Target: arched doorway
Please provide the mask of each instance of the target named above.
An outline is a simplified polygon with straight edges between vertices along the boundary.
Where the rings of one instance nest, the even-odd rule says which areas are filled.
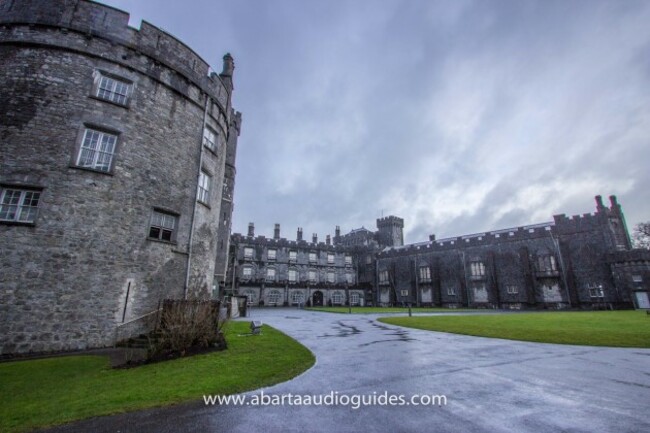
[[[317,291],[313,293],[312,300],[312,305],[315,306],[323,306],[323,294],[321,291]]]

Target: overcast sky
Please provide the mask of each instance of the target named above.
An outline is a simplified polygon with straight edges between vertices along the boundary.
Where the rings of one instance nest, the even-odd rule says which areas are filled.
[[[255,222],[257,234],[272,236],[274,222],[282,225],[282,236],[293,239],[299,226],[308,238],[315,231],[322,241],[339,224],[343,232],[363,226],[374,230],[376,217],[393,214],[404,218],[406,242],[426,241],[431,232],[441,238],[547,221],[556,213],[576,214],[594,211],[593,195],[618,195],[630,226],[650,218],[650,1],[618,0],[553,1],[367,0],[239,0],[235,1],[193,0],[104,0],[109,4],[131,13],[131,25],[138,28],[141,19],[161,27],[186,43],[220,72],[223,54],[230,51],[236,61],[234,107],[243,113],[243,129],[239,140],[233,232],[246,232],[248,222]]]

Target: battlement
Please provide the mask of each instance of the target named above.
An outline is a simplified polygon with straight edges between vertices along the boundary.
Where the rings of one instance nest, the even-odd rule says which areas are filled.
[[[32,29],[38,26],[59,29],[67,35],[59,41],[52,33],[46,37],[20,32],[4,35],[3,40],[37,43],[44,45],[58,45],[64,48],[86,51],[93,50],[88,41],[94,39],[109,41],[111,45],[118,44],[150,58],[157,64],[164,65],[184,77],[220,103],[223,112],[228,116],[229,95],[232,89],[228,77],[209,72],[211,67],[195,52],[181,41],[163,30],[143,20],[138,30],[128,26],[129,14],[112,7],[86,0],[77,1],[67,0],[16,0],[12,1],[2,0],[0,4],[0,28],[27,26]],[[143,69],[126,53],[102,52],[101,56],[138,69]],[[69,32],[76,32],[85,39],[85,43],[76,43],[70,37]],[[32,38],[28,42],[24,38]]]
[[[386,217],[380,218],[377,219],[377,227],[379,228],[392,225],[396,225],[401,228],[405,227],[404,226],[404,220],[401,218],[394,216],[391,215]]]

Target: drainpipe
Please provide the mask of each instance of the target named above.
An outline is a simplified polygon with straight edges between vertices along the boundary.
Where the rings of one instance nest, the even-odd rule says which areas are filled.
[[[206,97],[203,120],[199,143],[199,161],[197,174],[195,183],[196,187],[195,192],[193,197],[194,203],[190,229],[190,233],[188,249],[187,267],[184,292],[184,299],[188,298],[189,283],[190,279],[193,238],[197,207],[198,181],[202,170],[203,152],[203,135],[207,122],[209,104],[211,100],[208,94],[206,92]]]

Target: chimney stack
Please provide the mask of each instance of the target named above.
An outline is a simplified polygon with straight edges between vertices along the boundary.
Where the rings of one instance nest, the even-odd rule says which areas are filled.
[[[274,239],[279,240],[280,238],[280,224],[276,223],[275,225],[274,232]]]
[[[254,237],[254,223],[252,222],[250,222],[248,226],[248,237]]]
[[[312,238],[312,243],[317,244],[318,242],[318,238],[316,233],[313,233]]]
[[[326,235],[326,245],[331,245],[331,239],[330,235]]]
[[[303,239],[303,232],[302,228],[299,227],[297,230],[297,241],[302,241]]]
[[[431,241],[435,241],[436,237],[436,235],[434,234],[430,234],[429,236],[429,240]]]

